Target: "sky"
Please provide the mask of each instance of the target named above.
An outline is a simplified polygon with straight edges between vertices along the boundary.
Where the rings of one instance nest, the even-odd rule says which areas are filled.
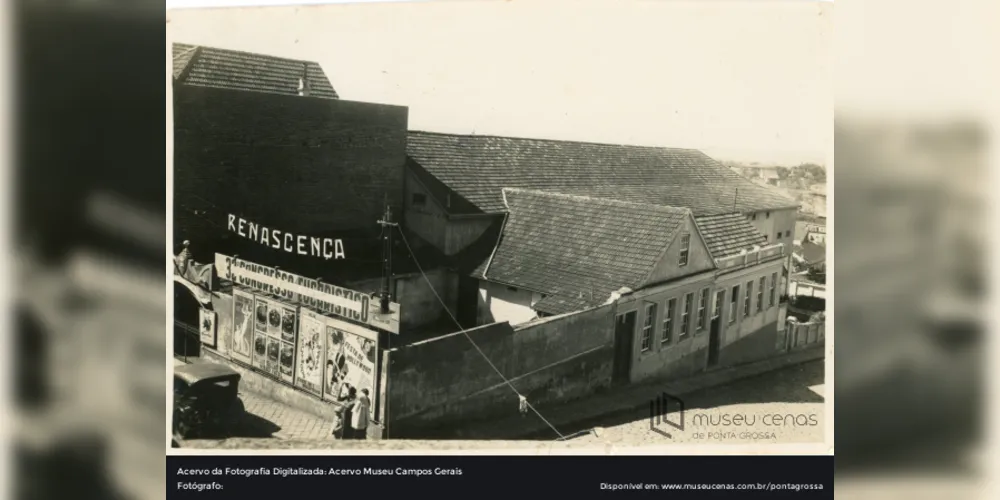
[[[724,2],[634,1],[629,2],[486,0],[175,10],[168,13],[168,34],[171,40],[319,62],[342,99],[408,106],[410,130],[558,139],[700,149],[721,160],[791,165],[807,162],[826,164],[831,153],[833,128],[832,43],[832,11],[830,3],[793,1]]]

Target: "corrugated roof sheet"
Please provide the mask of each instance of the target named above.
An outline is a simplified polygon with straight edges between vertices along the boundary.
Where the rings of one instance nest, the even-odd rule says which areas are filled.
[[[690,213],[687,209],[660,206],[640,205],[620,201],[522,189],[505,189],[508,217],[499,242],[485,273],[488,280],[538,292],[547,295],[534,308],[552,315],[606,302],[613,292],[623,287],[637,287],[649,274]]]
[[[766,242],[766,237],[757,230],[746,218],[743,214],[733,213],[716,215],[696,217],[696,222],[706,244],[713,258],[717,259],[737,254],[742,250],[751,248],[757,245],[763,246]]]
[[[318,63],[232,50],[177,43],[173,44],[173,75],[179,84],[299,96],[300,84],[308,88],[308,96],[335,99],[339,97]]]
[[[486,214],[504,212],[501,191],[504,187],[532,189],[666,206],[690,208],[696,215],[704,215],[797,207],[798,203],[771,188],[754,183],[697,150],[489,136],[459,135],[410,131],[407,150],[408,155],[430,174]]]

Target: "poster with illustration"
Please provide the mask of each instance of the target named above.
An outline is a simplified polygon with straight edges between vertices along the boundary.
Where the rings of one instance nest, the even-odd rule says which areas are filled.
[[[255,319],[256,331],[263,333],[272,338],[279,339],[282,337],[282,324],[283,310],[286,308],[281,304],[270,299],[256,296],[256,315]],[[294,310],[290,310],[292,318],[291,324],[294,324]],[[294,335],[294,328],[291,333]]]
[[[267,347],[265,368],[266,372],[275,378],[279,378],[280,374],[279,360],[280,356],[280,346],[281,342],[278,340],[273,338],[267,337]]]
[[[250,365],[253,354],[253,332],[254,310],[254,299],[252,295],[238,290],[233,290],[233,330],[231,346],[231,356],[236,360]]]
[[[325,341],[324,337],[326,325],[322,316],[307,310],[303,309],[299,319],[299,327],[296,369],[294,382],[295,386],[301,388],[318,396],[322,396],[323,390],[323,373],[325,357]]]
[[[216,312],[202,308],[199,310],[200,338],[202,343],[214,348],[216,344]]]
[[[297,322],[297,316],[295,308],[283,307],[281,323],[281,338],[283,342],[295,343],[295,338]]]
[[[255,332],[266,333],[267,332],[268,312],[268,308],[269,304],[266,300],[259,297],[255,297],[255,315],[254,328]]]
[[[279,367],[281,380],[287,383],[292,384],[294,380],[294,368],[295,346],[291,343],[281,342],[280,347]]]
[[[266,335],[260,332],[255,332],[254,337],[252,366],[262,371],[266,371],[267,353],[267,339]]]
[[[337,326],[338,321],[330,319],[327,325],[327,353],[325,365],[324,389],[324,398],[335,400],[339,397],[346,395],[351,387],[357,390],[368,389],[370,398],[374,398],[376,394],[374,384],[375,380],[376,344],[373,340],[357,335]]]

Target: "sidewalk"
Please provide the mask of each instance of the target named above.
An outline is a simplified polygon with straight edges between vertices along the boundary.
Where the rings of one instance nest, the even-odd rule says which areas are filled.
[[[231,433],[234,438],[273,438],[315,441],[335,440],[331,432],[333,423],[310,413],[302,411],[241,388],[238,394],[246,412],[232,424]],[[193,363],[210,362],[192,357],[188,362]],[[174,358],[174,366],[185,365],[184,361]]]
[[[539,412],[555,427],[565,433],[563,428],[622,412],[631,412],[648,407],[651,397],[664,392],[677,396],[681,396],[794,365],[824,358],[824,347],[820,345],[759,362],[714,371],[680,381],[668,382],[662,380],[647,382],[614,390],[564,404],[539,408]],[[556,438],[553,431],[534,414],[523,416],[519,415],[506,419],[475,424],[462,428],[460,438],[473,438],[480,436],[496,439]]]

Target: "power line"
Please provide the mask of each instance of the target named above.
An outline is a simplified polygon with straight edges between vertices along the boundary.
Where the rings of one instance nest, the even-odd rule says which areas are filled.
[[[468,334],[465,329],[452,313],[447,305],[437,292],[429,278],[424,271],[410,245],[402,229],[399,230],[401,237],[416,266],[427,283],[431,291],[443,307],[445,311],[462,333],[477,351],[490,366],[503,380],[519,398],[530,409],[552,430],[558,435],[560,440],[566,437],[538,411],[512,384],[486,355]]]

